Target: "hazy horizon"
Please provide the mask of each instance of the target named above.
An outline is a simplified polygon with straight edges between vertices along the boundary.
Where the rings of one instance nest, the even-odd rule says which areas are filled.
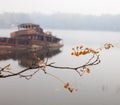
[[[114,15],[106,15],[98,16],[88,15],[70,14],[55,13],[53,14],[43,14],[39,13],[35,14],[21,13],[3,13],[5,14],[0,14],[0,28],[8,28],[15,27],[19,24],[24,23],[34,23],[39,24],[44,27],[42,28],[53,29],[64,29],[81,30],[101,30],[120,31],[120,15],[112,16]]]

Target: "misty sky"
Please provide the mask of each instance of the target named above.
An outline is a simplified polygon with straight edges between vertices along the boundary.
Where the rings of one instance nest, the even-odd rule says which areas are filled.
[[[108,14],[120,14],[120,0],[0,0],[0,13],[7,12],[22,12],[27,13],[38,12],[45,13],[54,13],[58,12],[65,13],[72,13],[89,14],[95,15]]]

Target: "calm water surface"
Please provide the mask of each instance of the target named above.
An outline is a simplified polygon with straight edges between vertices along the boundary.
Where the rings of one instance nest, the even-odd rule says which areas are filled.
[[[53,74],[59,77],[66,82],[70,82],[71,87],[77,88],[78,89],[77,93],[76,91],[71,94],[65,89],[62,83],[54,78],[44,74],[42,71],[37,74],[30,80],[26,80],[23,78],[15,77],[11,78],[3,79],[0,80],[0,105],[120,105],[120,50],[120,32],[114,32],[92,31],[80,31],[60,30],[49,30],[51,31],[57,36],[62,38],[63,39],[64,47],[60,50],[62,50],[62,52],[54,56],[49,59],[49,62],[56,62],[56,65],[64,66],[68,66],[69,65],[72,67],[85,63],[87,58],[81,57],[83,58],[77,58],[70,55],[71,51],[71,48],[77,45],[83,45],[95,48],[101,47],[104,43],[109,42],[113,43],[115,47],[114,48],[107,51],[103,51],[100,56],[102,61],[99,65],[92,67],[91,68],[91,72],[92,73],[88,74],[83,75],[85,76],[79,77],[77,73],[69,70],[61,70],[50,68],[47,69],[48,72]],[[25,68],[18,64],[18,60],[14,60],[10,58],[11,59],[5,60],[1,60],[0,62],[0,66],[4,66],[8,64],[11,64],[12,69],[16,70],[20,70]],[[9,36],[9,33],[13,30],[0,30],[0,36],[4,36],[5,35]]]

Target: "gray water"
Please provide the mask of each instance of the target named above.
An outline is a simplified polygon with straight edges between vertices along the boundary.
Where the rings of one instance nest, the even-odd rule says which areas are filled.
[[[72,67],[83,64],[85,63],[87,59],[83,57],[76,58],[76,57],[71,56],[71,48],[76,46],[79,45],[84,45],[88,47],[97,48],[103,46],[104,43],[108,42],[112,43],[115,47],[109,50],[101,52],[101,60],[102,62],[100,64],[93,67],[90,67],[91,71],[90,75],[86,73],[86,74],[81,77],[75,72],[74,71],[66,70],[55,69],[51,68],[47,68],[47,72],[51,73],[60,78],[64,81],[70,83],[71,87],[78,89],[78,91],[74,91],[73,93],[67,92],[69,91],[65,89],[63,84],[59,81],[52,77],[48,75],[46,75],[41,71],[35,75],[33,77],[31,80],[25,80],[24,78],[14,77],[9,78],[0,80],[0,105],[120,105],[120,50],[120,32],[116,32],[94,31],[81,31],[61,30],[49,30],[51,31],[57,36],[62,38],[63,40],[64,46],[61,50],[63,51],[49,59],[49,62],[56,62],[55,66],[56,65],[63,66],[70,66]],[[7,59],[9,60],[4,60],[0,61],[0,66],[4,66],[8,64],[11,64],[11,68],[15,70],[18,70],[25,69],[19,65],[17,60]],[[0,30],[0,36],[9,35],[8,33],[12,31],[10,30]]]

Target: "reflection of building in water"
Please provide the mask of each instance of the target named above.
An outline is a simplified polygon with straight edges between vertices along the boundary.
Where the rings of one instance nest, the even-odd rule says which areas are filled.
[[[7,50],[3,51],[4,50],[0,51],[0,60],[8,60],[9,59],[18,60],[19,65],[24,66],[24,67],[31,66],[33,62],[35,59],[34,52],[30,50],[15,50],[10,52],[9,50],[9,52],[5,51]],[[36,51],[37,55],[41,60],[47,57],[49,58],[54,56],[55,55],[60,53],[61,52],[58,48],[57,50],[53,50],[48,52],[44,50],[38,50]]]

